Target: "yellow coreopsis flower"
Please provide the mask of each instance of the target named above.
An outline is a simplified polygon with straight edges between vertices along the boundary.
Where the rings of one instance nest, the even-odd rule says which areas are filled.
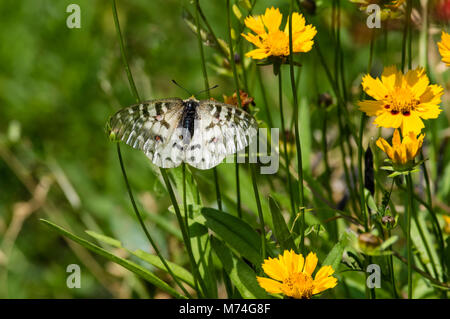
[[[399,131],[396,129],[394,132],[392,142],[392,147],[384,138],[380,138],[376,141],[376,145],[385,152],[392,161],[395,167],[401,170],[404,169],[409,169],[413,163],[414,159],[421,148],[423,143],[424,135],[422,134],[417,138],[415,134],[411,132],[407,135],[403,137],[403,140],[401,140]]]
[[[443,88],[439,85],[430,85],[428,78],[423,68],[408,71],[406,75],[397,70],[396,66],[385,67],[380,80],[380,78],[375,79],[368,74],[363,78],[362,85],[365,92],[376,100],[366,100],[358,102],[359,109],[364,112],[369,116],[376,116],[374,123],[378,126],[390,128],[401,128],[403,134],[407,135],[412,131],[416,136],[424,127],[422,119],[428,119],[437,118],[441,111],[439,106],[443,92]]]
[[[281,23],[283,17],[278,8],[267,8],[264,15],[256,16],[250,16],[245,19],[245,25],[255,33],[241,34],[244,38],[259,48],[246,53],[246,56],[255,59],[263,59],[270,56],[279,57],[284,57],[289,56],[289,22],[287,22],[284,31],[280,30]],[[307,52],[311,50],[314,43],[313,39],[317,32],[316,28],[311,25],[307,25],[302,14],[294,12],[292,20],[292,44],[293,52]]]
[[[438,45],[439,51],[442,57],[442,61],[448,66],[450,66],[450,34],[446,33],[447,32],[442,31],[441,40],[441,42],[438,42]]]
[[[305,260],[302,254],[297,254],[292,250],[285,250],[283,255],[279,255],[278,258],[271,258],[265,259],[262,267],[265,273],[273,279],[262,277],[256,277],[260,286],[270,293],[281,293],[287,296],[299,299],[311,298],[312,296],[337,285],[337,279],[331,275],[335,272],[331,266],[322,266],[313,279],[312,275],[317,265],[318,259],[315,253],[310,252]]]

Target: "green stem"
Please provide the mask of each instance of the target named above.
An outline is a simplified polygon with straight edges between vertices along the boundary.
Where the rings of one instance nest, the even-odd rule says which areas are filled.
[[[398,299],[399,296],[398,295],[396,287],[395,275],[394,268],[393,257],[394,256],[391,255],[387,256],[390,276],[392,288],[392,294],[395,299]],[[391,236],[391,232],[389,229],[388,234],[389,239]],[[391,249],[392,251],[392,248]]]
[[[160,171],[169,194],[172,203],[175,211],[176,217],[182,233],[183,240],[186,246],[192,271],[194,276],[195,283],[196,289],[198,294],[201,295],[201,292],[198,286],[198,282],[202,287],[202,291],[207,291],[205,286],[201,278],[192,250],[191,242],[187,232],[188,231],[185,226],[185,222],[182,217],[180,209],[176,199],[175,194],[171,185],[166,169],[160,167]]]
[[[283,142],[283,154],[285,162],[286,174],[287,179],[288,183],[288,188],[291,206],[291,213],[292,219],[296,218],[296,214],[297,214],[296,210],[295,199],[293,191],[291,176],[289,169],[290,165],[290,160],[287,148],[287,141],[285,123],[284,111],[283,106],[282,80],[282,72],[281,67],[279,67],[278,80],[279,106],[280,107],[281,129],[281,134]]]
[[[209,100],[210,96],[210,92],[208,89],[210,88],[208,78],[204,53],[203,47],[203,43],[201,35],[201,30],[199,12],[200,9],[199,0],[195,0],[195,17],[197,29],[197,38],[200,55],[201,60],[201,64],[204,82],[204,86]],[[214,167],[213,172],[216,190],[216,194],[217,202],[219,210],[222,210],[222,204],[220,188],[218,180],[218,173],[216,167]]]
[[[186,289],[174,274],[162,255],[158,247],[154,241],[143,221],[142,216],[136,205],[129,182],[126,172],[122,157],[119,143],[117,143],[117,152],[120,165],[122,173],[126,186],[129,197],[132,204],[133,209],[138,220],[144,232],[155,252],[160,259],[167,271],[172,277],[176,283],[185,294],[187,296],[192,299],[192,297]]]
[[[186,290],[182,284],[177,279],[160,253],[159,249],[158,249],[144,224],[140,213],[137,208],[136,204],[133,197],[126,173],[121,154],[120,150],[120,146],[121,145],[117,144],[117,150],[120,164],[127,188],[132,205],[136,215],[146,235],[153,247],[158,256],[159,257],[169,273],[187,296],[191,296]],[[115,26],[117,34],[119,39],[121,54],[123,62],[127,75],[129,84],[133,94],[138,104],[140,102],[140,98],[129,66],[124,44],[117,12],[116,4],[115,0],[112,0],[112,9]]]
[[[259,68],[257,66],[257,70],[256,70],[258,81],[263,99],[263,101],[266,113],[268,123],[270,128],[272,128],[274,127],[272,118],[268,102],[265,87],[262,78],[261,72]]]
[[[411,19],[412,0],[408,0],[407,2],[407,6],[405,16],[405,23],[403,31],[402,48],[402,53],[401,68],[403,72],[405,72],[406,58],[407,45],[408,35],[408,31],[410,31]],[[409,43],[408,50],[410,54],[411,54],[411,38],[409,38]],[[409,57],[410,60],[408,64],[410,65],[411,63],[411,55]]]
[[[412,25],[411,21],[412,5],[412,0],[408,0],[407,4],[408,26],[408,70],[411,70],[412,68]]]
[[[414,205],[413,198],[413,189],[412,178],[410,172],[406,177],[407,185],[408,193],[407,191],[408,199],[409,204],[407,209],[406,222],[407,249],[408,283],[408,298],[412,300],[412,261],[413,263],[412,256],[412,252],[411,229],[411,218],[413,214]]]
[[[117,34],[119,39],[120,48],[121,54],[125,69],[131,89],[137,103],[140,103],[140,98],[129,66],[125,48],[124,49],[124,44],[122,35],[119,21],[117,13],[116,2],[115,0],[112,0],[112,7],[113,17]]]
[[[295,123],[294,127],[295,131],[295,138],[297,153],[297,164],[298,176],[299,202],[301,218],[300,233],[301,238],[300,243],[300,252],[303,252],[304,248],[304,233],[305,225],[304,202],[304,196],[303,175],[302,154],[300,138],[299,125],[298,118],[299,113],[299,109],[297,91],[297,87],[295,82],[295,78],[293,60],[293,56],[292,25],[292,19],[294,11],[294,0],[291,0],[290,9],[289,30],[289,55],[290,77],[293,96],[294,108],[294,117]]]
[[[234,59],[234,54],[232,37],[231,32],[232,27],[231,22],[231,11],[230,0],[226,0],[227,20],[228,34],[230,53],[230,62],[232,67],[235,86],[237,94],[238,105],[241,109],[242,105],[239,92],[239,81],[236,66]],[[266,252],[265,231],[265,227],[260,198],[256,179],[256,166],[251,164],[250,163],[253,188],[257,205],[258,213],[260,221],[261,227],[262,257],[265,258]]]

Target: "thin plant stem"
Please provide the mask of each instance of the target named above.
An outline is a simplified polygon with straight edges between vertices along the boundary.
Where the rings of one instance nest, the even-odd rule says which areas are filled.
[[[363,143],[363,137],[366,119],[366,115],[363,111],[361,115],[359,136],[358,151],[359,186],[360,192],[360,206],[366,232],[369,232],[369,224],[370,216],[367,215],[370,213],[366,206],[365,197],[365,192],[363,168],[363,154],[364,150]],[[372,67],[373,55],[374,51],[375,33],[372,29],[371,36],[370,49],[368,65],[367,72],[369,75]],[[375,299],[375,289],[369,289],[366,285],[366,292],[368,291],[372,299]],[[366,256],[367,260],[367,264],[372,264],[372,256]]]
[[[207,94],[208,100],[210,97],[210,92],[208,89],[210,88],[209,84],[205,58],[204,54],[202,37],[201,36],[201,30],[199,12],[200,5],[199,4],[199,0],[195,0],[195,17],[197,29],[197,38],[201,61],[202,73],[203,73],[204,85]],[[222,210],[222,202],[219,182],[218,181],[218,173],[216,167],[213,168],[213,173],[215,184],[217,202],[219,210]]]
[[[257,66],[256,71],[258,81],[263,99],[263,101],[266,113],[268,123],[270,128],[272,128],[274,127],[272,118],[269,106],[268,107],[268,103],[266,91],[262,78],[261,72],[259,68]]]
[[[115,0],[112,0],[112,9],[113,17],[117,34],[118,35],[121,54],[125,69],[130,87],[137,103],[140,103],[140,98],[129,66],[125,48],[124,49],[124,44],[122,35],[119,21],[117,13],[116,2]]]
[[[283,154],[285,162],[287,180],[288,182],[288,188],[291,206],[291,213],[292,219],[296,217],[296,207],[292,184],[291,175],[289,171],[290,164],[290,160],[287,148],[287,142],[284,113],[283,104],[282,80],[282,71],[280,65],[278,76],[278,82],[279,104],[280,109],[281,127],[281,132],[283,143]]]
[[[392,288],[392,293],[394,298],[397,299],[399,298],[398,293],[396,287],[395,275],[394,268],[393,256],[392,255],[388,255],[390,256],[387,256],[387,261],[388,263],[390,276]],[[389,239],[391,236],[391,232],[389,229],[388,233]]]
[[[176,283],[185,294],[187,297],[192,298],[192,297],[186,289],[174,274],[164,258],[149,232],[143,220],[140,212],[137,207],[129,182],[123,161],[122,157],[119,143],[117,143],[117,152],[120,165],[122,173],[126,186],[129,197],[132,204],[133,209],[138,220],[144,232],[155,252],[160,259],[167,271],[172,277]]]
[[[239,82],[236,65],[234,59],[234,54],[232,37],[231,30],[232,27],[231,22],[231,9],[230,0],[226,1],[227,18],[228,36],[230,52],[230,61],[232,68],[235,85],[238,105],[241,109],[242,103],[240,98],[239,89]],[[263,216],[261,202],[257,185],[256,176],[256,169],[255,165],[250,164],[251,170],[252,183],[256,201],[259,219],[260,219],[261,233],[262,257],[265,258],[266,254],[265,229],[264,219]]]
[[[304,249],[304,235],[305,225],[304,202],[303,170],[302,155],[302,151],[301,147],[298,116],[299,114],[299,109],[297,91],[297,87],[295,81],[295,77],[293,61],[293,55],[292,24],[292,19],[294,11],[294,0],[291,0],[290,8],[289,31],[289,55],[290,77],[293,96],[294,108],[294,116],[295,124],[294,124],[297,159],[298,180],[299,198],[299,202],[301,218],[300,229],[300,244],[299,249],[302,253]]]
[[[412,261],[413,263],[412,256],[412,252],[411,229],[411,218],[413,214],[414,205],[413,198],[413,191],[412,178],[410,172],[406,176],[407,185],[408,193],[407,191],[408,201],[408,205],[406,219],[406,226],[407,248],[407,260],[408,276],[407,274],[408,282],[408,299],[412,299]]]
[[[187,237],[186,232],[184,228],[184,224],[182,220],[180,212],[176,199],[165,169],[160,168],[161,173],[165,182],[173,205],[177,216],[179,225],[183,235],[184,241],[186,245],[192,270],[194,275],[196,289],[199,295],[201,294],[200,289],[198,289],[197,280],[200,279],[197,267],[195,267],[195,260],[192,253],[190,242]],[[138,103],[140,102],[140,98],[134,82],[133,76],[129,67],[128,61],[125,49],[124,47],[122,35],[118,18],[116,5],[115,0],[112,0],[112,8],[115,25],[116,30],[118,35],[123,63],[126,70],[127,75],[130,86],[133,94],[135,98]]]
[[[175,281],[187,296],[191,296],[184,287],[178,280],[160,253],[160,252],[149,233],[143,221],[140,213],[137,208],[128,180],[122,158],[120,150],[120,146],[121,145],[117,144],[117,148],[118,156],[123,175],[127,188],[132,205],[136,215],[148,239],[152,245],[159,258]],[[127,75],[129,84],[133,94],[137,102],[139,103],[140,99],[133,77],[129,66],[127,57],[125,49],[119,21],[117,13],[117,9],[115,0],[112,0],[112,9],[115,26],[117,34],[119,39],[121,54],[123,62]]]
[[[407,5],[407,9],[408,21],[407,19],[408,25],[408,70],[411,70],[412,68],[412,25],[411,21],[412,5],[412,0],[408,0]]]
[[[199,295],[201,295],[201,292],[198,286],[198,282],[202,286],[202,290],[206,291],[205,286],[201,278],[195,259],[193,255],[191,243],[190,239],[188,236],[187,230],[185,226],[185,222],[182,217],[180,209],[176,199],[175,194],[171,185],[168,175],[165,168],[159,168],[163,179],[166,186],[172,203],[175,211],[176,217],[182,233],[183,240],[186,246],[194,278],[196,289]]]
[[[407,2],[407,6],[405,16],[405,23],[403,31],[402,48],[402,53],[401,68],[404,73],[405,70],[406,62],[407,44],[408,36],[408,32],[411,31],[411,26],[410,28],[411,22],[411,21],[412,0],[408,0]],[[411,47],[410,42],[408,48],[409,53],[411,53]],[[410,62],[407,64],[410,65],[411,63],[411,54],[410,56]]]

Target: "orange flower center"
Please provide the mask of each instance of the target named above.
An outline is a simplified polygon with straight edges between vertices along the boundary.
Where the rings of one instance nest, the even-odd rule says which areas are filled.
[[[396,115],[401,113],[405,116],[409,116],[414,109],[419,105],[420,101],[416,99],[413,93],[410,89],[406,88],[396,88],[390,95],[386,95],[384,99],[384,108],[390,111],[392,115]]]
[[[276,56],[285,56],[289,55],[289,39],[287,35],[283,32],[279,30],[273,32],[271,32],[266,36],[268,37],[264,40],[264,44],[268,51],[269,50],[271,55]]]
[[[289,277],[283,280],[283,286],[282,290],[285,295],[290,296],[297,299],[308,299],[312,296],[314,288],[314,282],[311,276],[307,274],[301,273],[291,273]]]

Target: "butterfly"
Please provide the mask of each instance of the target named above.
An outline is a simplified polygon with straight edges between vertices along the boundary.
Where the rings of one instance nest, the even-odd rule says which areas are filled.
[[[151,161],[158,167],[167,168],[177,167],[183,162],[199,169],[209,169],[221,163],[226,156],[233,154],[245,148],[257,134],[257,122],[252,116],[243,110],[232,105],[212,100],[198,100],[193,97],[183,100],[179,98],[159,99],[146,101],[139,104],[132,105],[119,111],[108,120],[108,129],[111,138],[122,141],[136,149],[142,150]]]

